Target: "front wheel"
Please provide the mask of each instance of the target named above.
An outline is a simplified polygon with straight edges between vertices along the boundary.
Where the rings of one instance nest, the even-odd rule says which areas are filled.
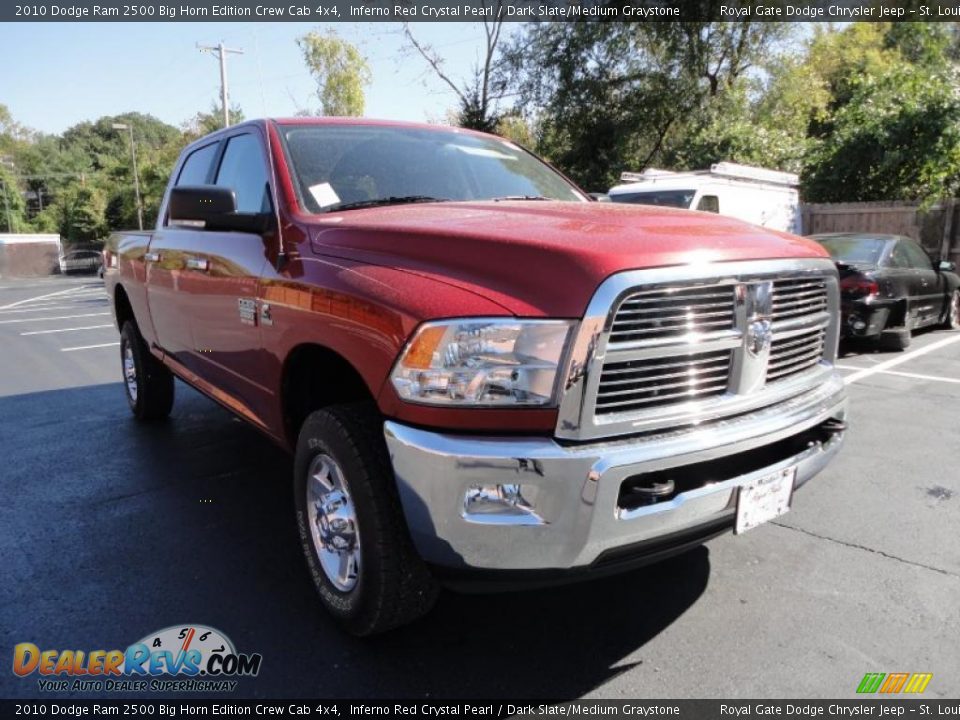
[[[960,329],[960,289],[956,289],[951,293],[946,310],[943,326],[948,329]]]
[[[367,404],[336,405],[310,414],[302,427],[296,448],[294,486],[297,522],[301,543],[314,584],[327,611],[350,633],[361,636],[379,633],[411,622],[431,610],[438,593],[438,586],[413,547],[398,499],[392,470],[382,435],[382,420],[374,407]]]
[[[143,421],[159,420],[168,416],[172,408],[174,397],[174,379],[169,370],[151,354],[134,322],[128,321],[122,324],[120,350],[125,393],[132,412],[137,419]]]

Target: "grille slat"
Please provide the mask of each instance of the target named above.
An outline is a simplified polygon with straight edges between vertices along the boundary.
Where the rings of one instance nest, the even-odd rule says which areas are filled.
[[[794,335],[779,340],[775,336],[771,346],[767,372],[767,382],[788,377],[805,371],[817,365],[821,360],[825,346],[826,328],[819,327],[798,335]]]
[[[828,307],[826,281],[819,279],[800,278],[796,279],[775,280],[773,284],[772,307],[772,318],[774,322],[788,319],[793,320],[825,311]]]
[[[597,391],[595,412],[599,415],[615,412],[646,409],[682,401],[696,400],[721,394],[726,391],[731,363],[731,352],[726,350],[688,355],[682,358],[658,358],[608,363],[603,369]],[[686,368],[678,373],[677,368]]]
[[[681,337],[693,333],[709,333],[732,329],[735,323],[734,306],[734,294],[732,286],[696,286],[687,288],[671,288],[637,291],[628,296],[620,303],[611,326],[609,342],[614,344],[640,341],[653,338]]]

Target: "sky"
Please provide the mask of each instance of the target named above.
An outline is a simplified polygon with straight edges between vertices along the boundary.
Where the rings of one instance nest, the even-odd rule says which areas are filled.
[[[130,111],[148,113],[178,128],[199,111],[209,112],[213,103],[219,107],[219,64],[213,55],[201,53],[195,45],[223,43],[244,50],[244,55],[229,55],[228,76],[231,104],[239,104],[247,118],[292,115],[299,109],[317,109],[316,87],[301,58],[295,39],[311,30],[333,28],[343,38],[355,44],[369,61],[373,81],[366,91],[366,116],[419,122],[443,120],[447,110],[456,106],[456,96],[432,74],[419,56],[405,51],[400,23],[226,23],[156,22],[152,23],[50,23],[0,24],[0,104],[7,105],[15,121],[42,132],[58,133],[79,122]],[[435,47],[446,60],[445,68],[454,78],[467,77],[479,57],[483,33],[480,23],[412,23],[417,40]]]

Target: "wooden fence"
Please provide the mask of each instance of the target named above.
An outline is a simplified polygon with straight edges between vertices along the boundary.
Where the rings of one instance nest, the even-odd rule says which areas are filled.
[[[805,204],[801,206],[803,234],[808,235],[812,234],[838,232],[866,232],[905,235],[921,243],[933,257],[952,260],[960,265],[960,205],[957,200],[948,200],[925,208],[916,203],[908,202],[869,202],[851,203]]]

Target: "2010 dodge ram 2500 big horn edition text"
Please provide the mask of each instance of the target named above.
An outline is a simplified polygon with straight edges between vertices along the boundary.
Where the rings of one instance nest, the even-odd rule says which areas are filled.
[[[110,239],[105,277],[119,329],[124,386],[133,415],[145,421],[170,413],[176,375],[294,452],[296,520],[307,562],[323,604],[351,633],[370,634],[408,622],[430,609],[440,582],[465,585],[539,583],[621,570],[689,548],[729,528],[741,532],[787,511],[794,491],[824,467],[843,443],[845,410],[844,386],[834,367],[838,338],[838,273],[820,245],[711,213],[595,202],[549,166],[506,139],[459,129],[349,119],[251,121],[201,138],[182,152],[152,232],[117,233]]]

